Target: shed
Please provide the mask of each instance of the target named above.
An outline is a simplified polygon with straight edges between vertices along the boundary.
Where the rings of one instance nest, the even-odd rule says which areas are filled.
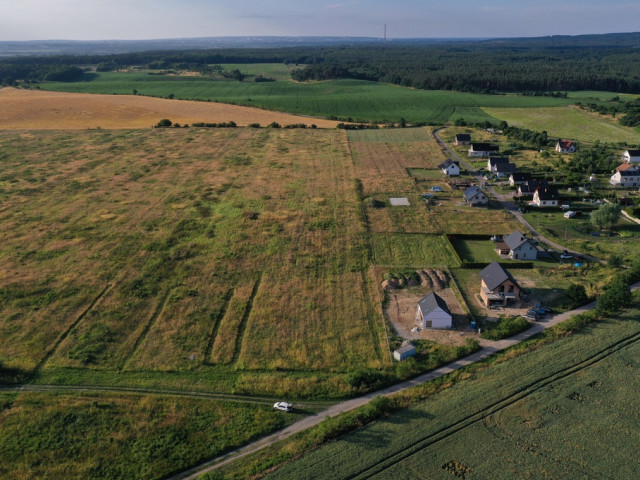
[[[409,342],[404,344],[393,352],[393,356],[395,360],[400,361],[415,355],[417,351],[415,347],[412,343]]]
[[[434,291],[419,300],[417,308],[417,316],[420,322],[420,325],[424,328],[447,329],[452,327],[452,317],[449,309],[445,301],[438,295]]]

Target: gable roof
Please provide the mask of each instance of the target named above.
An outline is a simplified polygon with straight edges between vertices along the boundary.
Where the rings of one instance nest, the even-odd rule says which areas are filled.
[[[537,193],[540,200],[559,200],[559,194],[557,189],[549,187],[545,187],[540,186],[536,190],[534,194]]]
[[[470,142],[471,138],[471,135],[469,134],[456,134],[455,139],[457,141],[465,141]]]
[[[447,168],[453,164],[454,165],[459,166],[458,163],[450,159],[447,159],[447,160],[439,165],[438,166],[437,168],[442,169],[443,169]]]
[[[561,148],[570,148],[575,145],[574,144],[572,141],[568,140],[559,140],[558,143],[559,144]]]
[[[419,308],[422,312],[423,316],[437,309],[438,307],[445,311],[447,314],[451,315],[450,311],[445,301],[438,295],[434,292],[432,292],[422,298],[418,303]]]
[[[509,163],[509,158],[507,157],[489,157],[488,164],[492,167],[499,164],[505,164]]]
[[[620,165],[615,169],[617,172],[632,169],[634,170],[638,168],[635,164],[629,163],[624,163]]]
[[[490,151],[488,152],[495,151],[499,151],[499,146],[486,143],[472,143],[470,148],[474,151]]]
[[[509,272],[500,265],[497,261],[493,261],[492,263],[480,271],[479,275],[489,290],[493,290],[503,283],[507,280],[511,280],[519,288],[521,288]]]
[[[516,230],[509,235],[508,235],[503,238],[503,242],[508,246],[510,250],[515,250],[523,244],[529,241],[525,235],[518,230]]]
[[[543,180],[530,179],[530,180],[525,181],[525,183],[521,185],[519,189],[521,193],[533,193],[536,189],[541,188],[547,188],[548,186],[547,181]]]
[[[624,170],[617,172],[619,173],[621,177],[627,177],[636,176],[640,175],[640,173],[638,170],[634,169],[630,170]]]
[[[626,150],[625,154],[626,153],[630,156],[635,157],[640,156],[640,150],[636,149],[628,149],[630,150]]]
[[[526,181],[531,179],[531,173],[529,172],[513,172],[511,176],[509,177],[514,181]]]
[[[496,173],[512,173],[517,171],[517,166],[513,163],[500,163],[496,165],[495,164],[495,169]]]
[[[470,187],[464,192],[464,197],[467,201],[471,199],[479,194],[483,194],[482,190],[481,190],[478,186],[474,185]]]

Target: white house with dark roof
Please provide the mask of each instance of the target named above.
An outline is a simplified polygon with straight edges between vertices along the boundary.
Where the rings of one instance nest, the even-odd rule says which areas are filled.
[[[468,151],[468,156],[473,157],[487,157],[499,151],[499,147],[497,145],[493,145],[486,143],[472,143],[470,148]]]
[[[491,172],[493,172],[494,168],[499,164],[505,164],[509,163],[509,158],[507,157],[489,157],[487,161],[487,169]]]
[[[531,180],[531,174],[528,172],[514,172],[510,175],[509,180],[510,187],[511,186],[521,185],[530,180]]]
[[[610,178],[609,182],[611,186],[624,188],[631,187],[635,187],[640,186],[640,170],[633,168],[628,169],[616,171]]]
[[[437,166],[445,175],[450,176],[460,176],[460,168],[457,162],[449,159]]]
[[[623,153],[622,157],[624,162],[629,163],[640,163],[640,150],[627,150]]]
[[[504,237],[502,241],[496,244],[496,250],[499,255],[515,260],[537,260],[538,250],[534,243],[518,230],[517,230],[512,233]]]
[[[520,299],[522,289],[508,271],[501,266],[496,260],[480,271],[481,285],[480,295],[486,306],[489,306],[498,303],[505,306],[510,302],[514,302]]]
[[[538,187],[535,191],[533,197],[533,202],[536,206],[541,207],[557,207],[559,200],[559,194],[557,189],[549,187],[547,188],[542,187]]]
[[[420,300],[418,303],[416,316],[422,328],[447,329],[452,327],[452,316],[446,302],[438,295],[434,292],[431,292]]]
[[[510,176],[513,173],[517,172],[517,166],[513,163],[502,163],[498,164],[494,167],[492,171],[497,177],[501,178]]]

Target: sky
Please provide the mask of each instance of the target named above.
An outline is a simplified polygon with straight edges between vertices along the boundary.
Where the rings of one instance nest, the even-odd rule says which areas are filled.
[[[349,36],[382,37],[386,23],[388,38],[530,37],[535,36],[627,32],[640,31],[640,2],[613,0],[436,0],[139,0],[0,0],[0,41],[60,39],[77,40],[145,39],[229,36]]]

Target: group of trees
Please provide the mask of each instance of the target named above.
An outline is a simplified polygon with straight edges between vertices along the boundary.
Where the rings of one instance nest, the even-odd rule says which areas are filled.
[[[632,101],[623,101],[617,96],[606,102],[592,102],[585,104],[578,102],[575,104],[584,110],[596,112],[602,115],[611,115],[615,117],[620,115],[619,120],[620,124],[626,126],[635,127],[640,125],[640,99],[636,99]]]

